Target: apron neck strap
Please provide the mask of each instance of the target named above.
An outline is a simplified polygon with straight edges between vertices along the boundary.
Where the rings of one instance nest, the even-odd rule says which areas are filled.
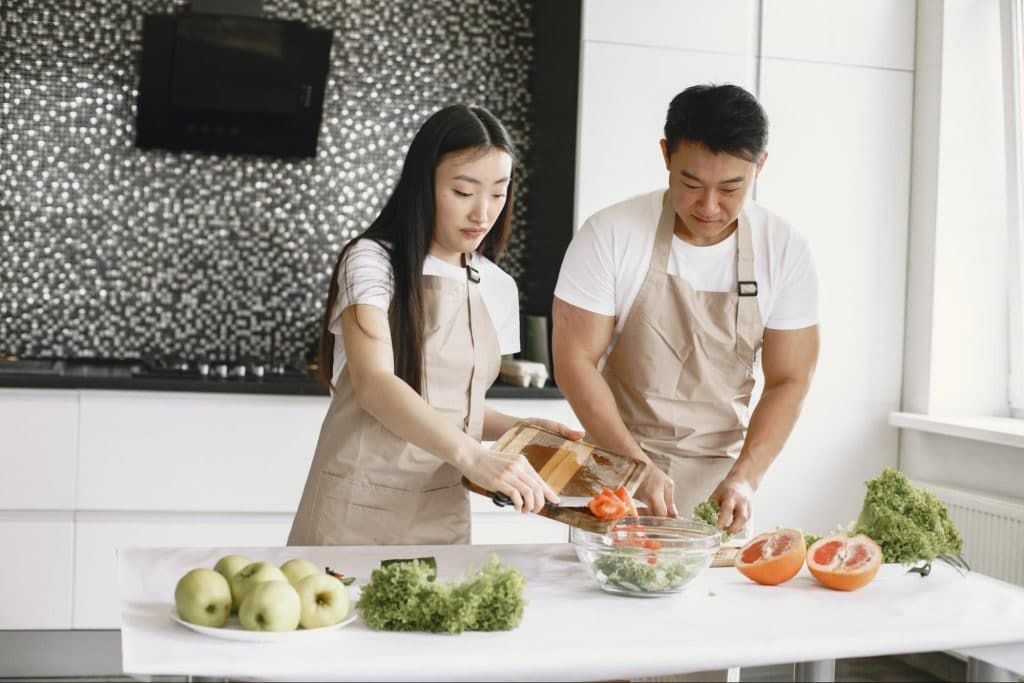
[[[650,266],[651,271],[667,275],[667,267],[674,231],[676,215],[675,210],[671,203],[668,191],[663,195],[663,203],[655,239],[654,249]]]
[[[754,274],[754,259],[750,223],[745,211],[741,211],[738,217],[737,236],[737,291],[742,297],[756,296],[757,290]],[[662,209],[658,225],[650,269],[659,273],[667,273],[667,266],[674,233],[676,214],[666,190],[664,195]]]
[[[473,252],[467,252],[462,254],[461,261],[462,259],[462,264],[466,271],[468,281],[474,283],[480,283],[480,277],[479,272],[472,264],[474,256]]]

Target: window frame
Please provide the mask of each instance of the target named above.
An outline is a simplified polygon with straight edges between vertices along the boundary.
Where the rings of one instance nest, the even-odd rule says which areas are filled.
[[[1024,0],[1004,0],[1001,4],[1001,27],[1002,31],[1004,114],[1006,142],[1006,182],[1008,241],[1008,268],[1009,362],[1008,401],[1011,414],[1018,418],[1024,418],[1024,186],[1024,81]]]

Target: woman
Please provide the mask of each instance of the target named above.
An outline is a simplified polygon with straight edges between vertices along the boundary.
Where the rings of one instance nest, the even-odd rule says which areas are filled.
[[[535,512],[557,497],[522,455],[512,457],[483,447],[481,439],[494,440],[518,420],[484,406],[484,393],[497,377],[501,355],[518,347],[518,294],[514,281],[494,264],[507,242],[511,223],[514,151],[504,126],[486,110],[457,105],[438,111],[425,122],[412,141],[396,189],[367,231],[344,247],[334,269],[320,341],[320,373],[333,387],[332,399],[289,539],[289,545],[423,544],[469,542],[470,518],[468,493],[460,481],[462,476],[489,490],[504,492],[521,512]],[[545,419],[530,421],[578,440],[584,434]]]

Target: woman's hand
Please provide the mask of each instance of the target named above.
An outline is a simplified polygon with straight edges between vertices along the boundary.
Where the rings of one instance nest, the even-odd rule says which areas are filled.
[[[538,427],[557,434],[569,440],[578,441],[582,439],[585,435],[584,431],[571,428],[559,422],[553,420],[542,418],[526,418],[515,421],[515,425],[530,426]]]
[[[522,454],[512,455],[492,450],[480,445],[460,469],[467,478],[476,484],[488,490],[503,493],[511,499],[517,511],[524,512],[539,512],[547,501],[557,504],[560,499]]]
[[[677,517],[677,511],[674,499],[674,481],[653,463],[649,463],[645,474],[635,494],[634,498],[647,504],[650,516],[665,517]]]

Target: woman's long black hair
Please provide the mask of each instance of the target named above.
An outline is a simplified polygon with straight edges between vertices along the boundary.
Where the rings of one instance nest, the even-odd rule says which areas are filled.
[[[351,241],[342,249],[333,271],[322,324],[318,349],[320,380],[331,387],[335,338],[329,327],[333,308],[338,295],[338,274],[348,250],[360,239],[375,239],[388,250],[394,274],[394,291],[388,312],[396,375],[422,394],[424,316],[422,292],[423,264],[434,235],[435,223],[435,170],[443,156],[449,153],[475,149],[483,153],[495,148],[505,150],[515,161],[515,152],[507,131],[496,117],[483,108],[453,105],[439,110],[427,119],[412,140],[396,187],[378,216],[364,233]],[[513,172],[506,191],[507,200],[492,229],[482,242],[478,250],[493,261],[497,260],[508,243],[513,205]]]

